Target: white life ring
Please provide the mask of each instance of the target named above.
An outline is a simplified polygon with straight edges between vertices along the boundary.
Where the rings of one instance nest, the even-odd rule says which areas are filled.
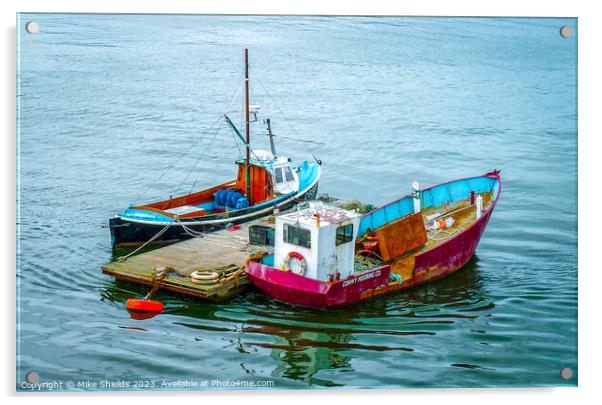
[[[304,257],[300,253],[292,251],[288,254],[284,262],[285,268],[295,274],[302,276],[304,275],[307,269],[307,263]],[[297,263],[294,269],[291,267],[291,263],[294,258]]]
[[[205,271],[196,271],[191,274],[191,282],[198,284],[216,284],[219,280],[219,275],[217,272]]]

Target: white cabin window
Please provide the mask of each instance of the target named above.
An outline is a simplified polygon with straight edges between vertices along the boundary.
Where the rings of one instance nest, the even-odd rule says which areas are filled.
[[[345,243],[351,242],[353,239],[353,224],[349,224],[347,225],[341,226],[337,228],[336,233],[336,245],[338,246]]]
[[[284,233],[283,238],[286,243],[292,244],[303,247],[307,248],[311,248],[311,231],[297,226],[293,226],[286,224],[284,226]]]
[[[294,177],[292,171],[290,167],[286,167],[285,169],[285,173],[286,181],[294,181]]]
[[[283,177],[282,168],[276,168],[275,171],[275,175],[276,183],[282,183],[283,181]]]

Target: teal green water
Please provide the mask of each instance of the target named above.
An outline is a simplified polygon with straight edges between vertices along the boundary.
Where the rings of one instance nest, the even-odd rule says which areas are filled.
[[[576,37],[560,38],[559,27],[568,23],[577,32],[576,19],[255,17],[23,14],[18,22],[18,300],[17,367],[18,389],[27,371],[38,371],[41,382],[75,382],[73,389],[103,389],[103,381],[163,389],[163,382],[208,381],[209,388],[236,388],[236,381],[273,382],[274,388],[555,386],[577,384],[577,182]],[[189,190],[195,179],[198,189],[233,177],[239,152],[226,128],[216,135],[210,127],[228,103],[242,75],[243,48],[249,47],[252,67],[252,100],[271,116],[279,150],[300,161],[312,152],[324,161],[320,192],[380,204],[406,194],[415,178],[424,186],[501,168],[504,190],[474,259],[456,275],[413,290],[355,306],[325,312],[299,309],[269,299],[255,291],[223,304],[206,303],[169,294],[156,296],[167,303],[167,312],[147,321],[133,321],[124,309],[125,299],[144,295],[145,289],[101,275],[100,266],[111,259],[108,218],[143,194],[146,201]],[[24,32],[25,21],[38,20],[41,32],[33,36]],[[162,172],[196,141],[189,154],[162,178]],[[575,376],[566,382],[559,375],[561,367],[571,367]],[[257,132],[253,146],[265,149],[267,140]],[[236,102],[233,117],[239,121],[242,102]]]

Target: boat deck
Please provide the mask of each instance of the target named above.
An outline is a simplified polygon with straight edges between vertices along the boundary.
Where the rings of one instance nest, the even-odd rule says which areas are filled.
[[[413,278],[414,264],[415,258],[418,254],[423,253],[442,244],[471,225],[476,221],[476,206],[471,204],[469,198],[455,203],[437,207],[423,209],[421,213],[425,224],[432,223],[435,215],[437,219],[453,218],[454,222],[452,226],[440,231],[427,231],[428,241],[421,247],[390,261],[391,267],[391,272],[400,275],[404,281]],[[383,265],[385,262],[376,258],[362,257],[358,262],[354,271],[363,271]],[[493,197],[492,193],[478,193],[483,199],[483,211],[489,208]],[[427,217],[431,217],[430,221]]]
[[[133,256],[121,261],[118,259],[103,266],[102,272],[118,279],[151,286],[156,282],[157,267],[163,266],[171,270],[168,276],[160,283],[160,288],[199,298],[217,301],[226,300],[240,292],[250,283],[241,267],[250,256],[260,253],[268,252],[269,246],[261,246],[249,245],[249,227],[253,225],[273,226],[274,220],[273,216],[269,216],[228,229],[211,233],[206,233],[201,236]],[[190,276],[195,271],[209,271],[218,273],[222,281],[207,285],[194,283]]]
[[[408,280],[413,277],[414,269],[414,261],[417,255],[425,252],[442,244],[471,225],[476,219],[476,206],[470,204],[470,198],[452,204],[431,208],[426,208],[422,210],[422,216],[426,225],[430,222],[427,217],[438,214],[436,217],[444,219],[450,217],[454,218],[454,224],[450,227],[438,232],[434,231],[427,231],[428,241],[425,245],[411,253],[396,259],[391,264],[391,272],[400,275],[403,280]],[[476,194],[483,197],[483,212],[487,209],[491,203],[493,197],[492,193]]]

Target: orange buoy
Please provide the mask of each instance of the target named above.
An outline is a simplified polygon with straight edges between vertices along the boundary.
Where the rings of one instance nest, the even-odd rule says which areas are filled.
[[[140,299],[128,299],[126,303],[126,307],[128,310],[150,312],[160,312],[164,310],[164,305],[162,302]]]
[[[126,308],[132,318],[138,320],[151,318],[161,313],[164,308],[164,303],[150,300],[150,298],[159,288],[161,283],[173,269],[162,266],[156,268],[159,278],[154,280],[153,281],[154,286],[148,293],[144,299],[128,299],[126,303]]]
[[[127,311],[130,315],[131,319],[138,320],[144,320],[152,318],[159,314],[160,313],[155,312],[151,312],[133,311]]]
[[[434,229],[436,230],[440,230],[445,228],[446,226],[445,220],[439,219],[435,221],[434,222]]]

